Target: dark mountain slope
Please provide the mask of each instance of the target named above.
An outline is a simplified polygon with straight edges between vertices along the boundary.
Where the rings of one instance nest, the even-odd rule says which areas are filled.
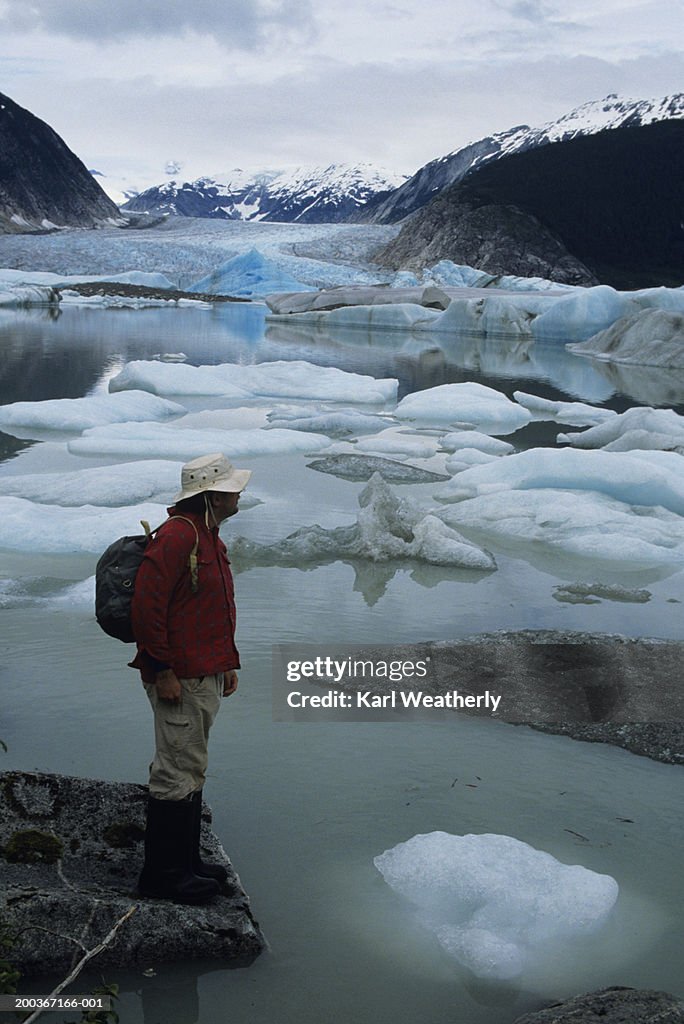
[[[84,165],[49,126],[0,92],[0,232],[42,230],[57,226],[93,226],[114,218],[118,224],[122,219],[118,208],[106,195]]]
[[[684,284],[684,121],[672,120],[641,127],[615,129],[505,157],[470,174],[465,180],[449,188],[407,221],[399,236],[375,257],[385,265],[416,268],[446,258],[496,273],[536,274],[574,283],[586,283],[560,268],[560,252],[546,255],[549,237],[556,240],[569,258],[585,265],[599,280],[622,288]]]

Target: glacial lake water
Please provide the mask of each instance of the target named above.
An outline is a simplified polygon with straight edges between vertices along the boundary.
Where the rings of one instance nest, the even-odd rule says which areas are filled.
[[[247,970],[223,970],[215,962],[157,966],[153,977],[139,969],[107,971],[123,988],[119,1011],[125,1024],[223,1024],[311,1024],[322,1021],[505,1024],[545,1000],[615,984],[681,992],[681,770],[612,748],[537,733],[527,728],[464,717],[428,722],[274,724],[271,714],[271,644],[286,642],[390,643],[452,638],[492,629],[565,628],[682,639],[683,573],[611,573],[601,579],[652,592],[644,605],[604,600],[588,606],[563,603],[553,597],[557,585],[594,576],[569,561],[496,549],[498,572],[486,574],[405,564],[362,566],[341,562],[301,569],[255,568],[237,575],[239,643],[244,666],[239,692],[225,704],[213,734],[206,794],[217,830],[237,869],[272,948]],[[604,404],[620,411],[634,404],[683,405],[684,384],[667,372],[616,373],[571,356],[558,344],[523,350],[502,339],[461,338],[450,343],[392,333],[321,336],[274,325],[265,330],[263,306],[218,305],[210,309],[95,310],[66,307],[56,319],[41,311],[0,314],[0,404],[97,393],[127,360],[182,350],[193,364],[299,359],[400,380],[400,394],[450,381],[475,380],[511,394],[516,388],[546,397]],[[136,675],[126,667],[128,649],[99,633],[88,604],[55,599],[66,585],[92,576],[95,559],[84,555],[2,553],[2,646],[0,735],[8,745],[3,767],[145,782],[152,741],[149,710]],[[452,961],[387,886],[372,864],[374,856],[419,832],[507,833],[553,855],[616,877],[622,893],[608,926],[564,957],[538,963],[516,984],[484,983]],[[222,530],[228,546],[234,533],[269,542],[313,521],[327,527],[354,522],[361,485],[310,471],[302,455],[247,459],[254,472],[250,487],[264,503],[242,512]],[[21,441],[2,434],[0,476],[77,469],[108,462],[69,455],[64,437]],[[552,444],[559,425],[539,422],[511,438],[520,446]],[[430,500],[430,487],[410,485],[397,491]],[[221,403],[196,400],[184,403],[194,410]]]

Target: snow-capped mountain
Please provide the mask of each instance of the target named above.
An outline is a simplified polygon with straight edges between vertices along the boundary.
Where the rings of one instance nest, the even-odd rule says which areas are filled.
[[[425,165],[388,197],[371,202],[366,210],[361,211],[358,219],[369,220],[380,223],[393,223],[422,207],[444,188],[459,181],[472,170],[501,157],[539,147],[551,143],[622,127],[638,127],[670,119],[684,119],[684,92],[663,98],[647,100],[631,100],[611,94],[601,100],[587,102],[555,121],[538,128],[521,125],[485,138],[430,162]]]
[[[390,173],[370,164],[363,163],[355,165],[335,164],[324,167],[299,167],[287,170],[276,169],[253,172],[237,169],[211,177],[202,177],[190,182],[170,181],[146,190],[127,202],[122,208],[129,211],[236,220],[265,220],[283,222],[318,223],[343,221],[372,198],[395,189],[405,181],[407,176]]]

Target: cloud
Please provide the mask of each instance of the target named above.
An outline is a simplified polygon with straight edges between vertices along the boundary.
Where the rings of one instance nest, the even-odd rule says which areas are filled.
[[[83,0],[5,0],[0,13],[0,26],[6,30],[25,32],[37,29],[78,39],[119,40],[140,36],[161,37],[178,35],[191,31],[211,36],[229,46],[252,48],[267,40],[272,33],[278,33],[290,39],[297,35],[312,37],[315,26],[310,0],[115,0],[89,0],[84,5]]]

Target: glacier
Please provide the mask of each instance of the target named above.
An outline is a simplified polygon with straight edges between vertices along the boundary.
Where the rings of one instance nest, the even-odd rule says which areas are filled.
[[[260,298],[274,292],[288,291],[305,292],[314,290],[314,286],[305,284],[292,276],[275,260],[266,258],[258,249],[252,248],[248,252],[240,254],[227,261],[208,274],[188,286],[187,291],[196,293],[255,298]]]
[[[491,834],[456,835],[437,831],[416,835],[375,857],[373,862],[387,884],[414,908],[420,923],[434,935],[447,954],[480,978],[502,980],[517,978],[536,962],[561,949],[598,931],[606,922],[619,896],[619,886],[612,876],[598,873],[579,865],[565,865],[549,854],[511,836]]]

